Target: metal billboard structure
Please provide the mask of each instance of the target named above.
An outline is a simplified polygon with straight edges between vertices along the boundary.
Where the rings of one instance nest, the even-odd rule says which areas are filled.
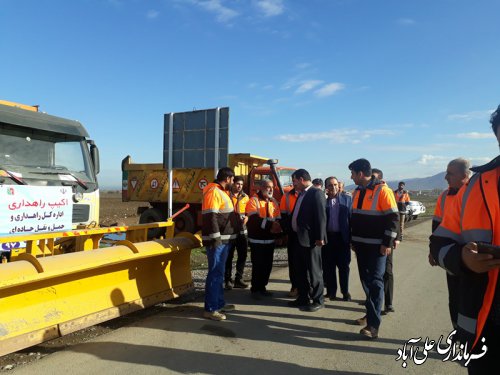
[[[172,216],[172,185],[174,168],[214,168],[214,177],[220,168],[228,165],[229,116],[229,107],[218,107],[213,109],[198,110],[186,112],[169,113],[164,115],[164,136],[163,167],[168,170],[169,190],[168,218]]]

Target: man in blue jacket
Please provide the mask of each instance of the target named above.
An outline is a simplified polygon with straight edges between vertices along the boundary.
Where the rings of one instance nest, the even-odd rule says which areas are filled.
[[[337,284],[337,280],[336,269],[338,268],[340,288],[344,301],[350,301],[351,297],[348,286],[349,276],[349,267],[351,259],[350,244],[351,237],[350,222],[352,207],[352,197],[340,191],[338,178],[334,177],[328,177],[325,181],[326,191],[328,196],[326,204],[327,232],[327,244],[322,248],[323,276],[327,291],[327,296],[332,300],[336,300]]]

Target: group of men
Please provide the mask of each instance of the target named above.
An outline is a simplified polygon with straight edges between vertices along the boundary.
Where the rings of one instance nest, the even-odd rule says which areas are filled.
[[[313,312],[323,308],[325,296],[331,300],[337,300],[338,284],[344,301],[350,301],[349,284],[349,269],[352,247],[357,257],[361,283],[366,294],[365,305],[368,313],[356,322],[365,326],[359,333],[370,338],[378,337],[384,297],[384,279],[387,256],[396,245],[399,215],[394,194],[386,184],[373,175],[370,163],[365,159],[358,159],[349,165],[351,177],[358,187],[352,196],[342,191],[339,180],[335,177],[330,177],[325,180],[326,193],[318,186],[313,185],[310,174],[304,169],[298,169],[292,175],[293,189],[285,193],[279,202],[273,197],[274,187],[272,180],[263,180],[258,193],[249,198],[243,191],[243,180],[227,167],[219,171],[216,181],[205,188],[202,208],[203,224],[203,240],[206,247],[209,266],[206,287],[204,317],[215,320],[226,320],[225,313],[234,309],[234,305],[225,304],[223,289],[242,288],[248,287],[242,278],[248,244],[251,250],[252,273],[251,282],[251,295],[256,301],[273,295],[266,289],[272,268],[275,245],[287,243],[291,289],[289,296],[297,298],[288,302],[289,306]],[[232,261],[235,250],[238,255],[234,283],[232,277]],[[392,311],[392,296],[389,303],[386,296],[386,311]],[[337,268],[339,280],[337,285]]]

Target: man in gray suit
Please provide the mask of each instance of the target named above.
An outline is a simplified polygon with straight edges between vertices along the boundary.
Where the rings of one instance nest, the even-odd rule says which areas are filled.
[[[299,307],[306,311],[316,311],[324,307],[324,288],[323,281],[321,251],[322,247],[326,242],[326,214],[325,210],[326,202],[324,193],[320,190],[313,187],[310,175],[305,169],[299,169],[292,174],[292,180],[295,190],[300,193],[296,203],[292,215],[291,224],[292,230],[297,234],[296,252],[296,259],[299,295],[297,299],[288,303],[291,307]]]

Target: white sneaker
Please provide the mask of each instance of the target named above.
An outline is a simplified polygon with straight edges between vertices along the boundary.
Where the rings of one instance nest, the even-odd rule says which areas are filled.
[[[211,311],[213,312],[208,311],[204,311],[203,313],[203,317],[209,319],[213,320],[218,321],[226,320],[226,315],[218,311]]]

